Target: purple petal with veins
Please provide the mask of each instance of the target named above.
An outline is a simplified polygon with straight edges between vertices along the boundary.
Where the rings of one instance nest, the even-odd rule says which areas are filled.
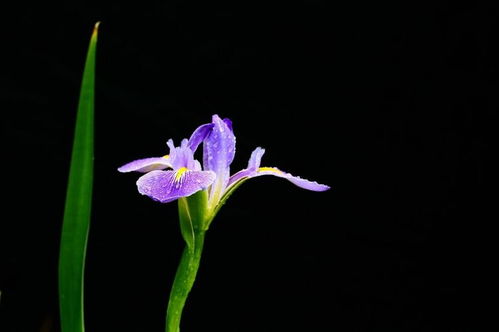
[[[304,179],[297,176],[293,176],[292,174],[284,172],[274,167],[260,167],[256,173],[249,177],[255,177],[265,175],[271,175],[282,178],[286,179],[301,188],[313,191],[319,191],[319,192],[328,190],[330,187],[326,185],[317,183],[317,182]]]
[[[214,202],[218,201],[227,185],[230,174],[230,165],[234,159],[235,151],[235,137],[227,122],[222,120],[218,115],[214,115],[212,119],[214,127],[203,143],[203,162],[204,170],[210,170],[215,172],[217,176],[216,180],[210,191],[210,200]]]
[[[147,196],[157,201],[164,203],[177,199],[181,197],[186,197],[206,188],[214,182],[215,178],[215,173],[208,171],[186,171],[181,174],[177,171],[173,171],[153,171],[146,174],[139,178],[137,182],[138,191],[142,194]]]
[[[331,188],[329,186],[321,184],[298,177],[282,171],[274,167],[260,167],[261,159],[265,151],[263,148],[257,147],[252,153],[248,163],[248,167],[247,168],[236,173],[230,177],[229,182],[226,189],[229,190],[231,186],[242,180],[265,175],[272,175],[286,179],[297,186],[308,190],[317,191],[325,191]]]
[[[168,168],[172,168],[172,166],[168,156],[163,157],[154,157],[141,159],[133,161],[122,166],[118,168],[118,171],[123,173],[135,171],[145,173],[155,170],[160,170]]]
[[[196,151],[198,147],[202,142],[210,133],[214,125],[213,123],[209,123],[200,126],[194,131],[189,139],[188,147],[194,152]]]

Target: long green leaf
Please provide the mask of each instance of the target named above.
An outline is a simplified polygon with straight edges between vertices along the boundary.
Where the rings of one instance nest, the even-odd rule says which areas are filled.
[[[94,94],[95,60],[98,26],[96,22],[90,42],[84,69],[77,114],[66,199],[60,248],[59,267],[59,297],[61,328],[62,332],[84,332],[84,271],[87,242],[91,212],[93,175],[94,133]]]

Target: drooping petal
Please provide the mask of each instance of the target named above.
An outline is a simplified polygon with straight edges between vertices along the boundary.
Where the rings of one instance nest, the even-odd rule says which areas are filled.
[[[176,171],[152,171],[144,175],[137,180],[137,184],[138,190],[141,194],[146,195],[155,200],[164,203],[172,201],[181,197],[186,197],[206,188],[214,182],[215,178],[215,173],[210,171],[190,171],[183,168]]]
[[[234,159],[235,151],[235,137],[231,129],[227,124],[227,121],[223,121],[218,115],[214,115],[212,120],[214,125],[210,133],[203,142],[203,162],[204,170],[210,170],[216,172],[216,179],[214,184],[210,190],[210,202],[218,202],[227,185],[230,174],[230,165]]]
[[[118,168],[118,171],[123,173],[135,171],[145,173],[155,170],[160,170],[168,168],[173,168],[170,161],[170,157],[167,155],[163,157],[154,157],[141,159],[133,161],[122,166]]]
[[[226,189],[224,195],[232,190],[243,182],[250,178],[266,175],[271,175],[287,179],[288,180],[297,186],[308,190],[317,191],[325,191],[331,188],[330,187],[322,184],[304,179],[282,171],[275,167],[260,167],[262,157],[266,150],[258,146],[252,153],[248,163],[248,167],[232,175],[230,178]]]
[[[317,183],[317,182],[304,179],[297,176],[293,176],[292,174],[284,172],[274,167],[259,167],[257,172],[249,177],[255,177],[265,175],[271,175],[279,177],[286,179],[301,188],[313,191],[319,191],[319,192],[328,190],[330,187],[326,185]]]
[[[237,188],[249,179],[264,175],[272,175],[286,179],[299,187],[313,191],[325,191],[331,188],[329,186],[310,181],[284,172],[274,167],[259,167],[261,158],[264,152],[263,148],[257,148],[252,154],[247,169],[244,169],[236,173],[230,177],[229,182],[222,195],[219,202],[215,207],[215,215],[221,207]]]
[[[209,123],[200,126],[194,131],[189,139],[188,143],[188,147],[194,152],[196,151],[198,147],[202,142],[210,133],[210,132],[214,126],[214,124],[213,123]]]

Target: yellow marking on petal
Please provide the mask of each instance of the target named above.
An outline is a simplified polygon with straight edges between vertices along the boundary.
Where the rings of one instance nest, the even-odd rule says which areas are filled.
[[[186,167],[181,167],[183,168],[178,169],[175,174],[175,181],[178,182],[180,181],[183,176],[188,170]]]
[[[168,159],[171,157],[169,155],[166,155],[161,158]]]
[[[260,167],[259,169],[258,167],[258,172],[266,172],[264,171],[274,172],[280,174],[284,173],[283,172],[276,168],[270,167]]]

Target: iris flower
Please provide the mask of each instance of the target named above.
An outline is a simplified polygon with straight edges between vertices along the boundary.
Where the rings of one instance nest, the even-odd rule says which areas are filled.
[[[230,165],[234,159],[236,140],[233,132],[232,123],[228,118],[222,120],[218,115],[213,115],[211,123],[202,125],[195,130],[189,139],[183,139],[179,147],[174,147],[174,143],[171,139],[166,143],[171,152],[166,156],[141,159],[133,161],[119,168],[119,172],[129,172],[134,171],[146,173],[138,179],[137,184],[138,192],[162,203],[167,203],[183,197],[188,197],[199,191],[206,189],[208,193],[208,212],[213,218],[221,206],[237,187],[248,179],[265,175],[269,175],[284,178],[299,187],[314,191],[323,191],[328,190],[329,186],[294,176],[275,167],[260,167],[261,160],[265,150],[258,146],[252,153],[246,168],[230,176]],[[203,166],[194,158],[194,154],[202,142],[203,144]]]
[[[187,246],[183,253],[171,290],[166,319],[166,332],[179,332],[181,315],[185,302],[194,282],[199,266],[206,231],[220,208],[234,191],[238,187],[248,179],[265,175],[270,175],[286,179],[297,186],[312,191],[328,191],[328,186],[294,176],[275,167],[261,167],[261,160],[265,150],[259,146],[253,151],[246,168],[230,176],[230,166],[234,159],[236,142],[231,121],[213,114],[212,122],[198,127],[188,139],[182,139],[180,146],[175,146],[173,140],[168,140],[169,155],[135,160],[119,168],[119,172],[130,172],[134,171],[144,173],[137,181],[137,188],[140,193],[162,203],[167,203],[178,199],[180,226],[181,232]],[[201,144],[203,145],[203,166],[193,155]]]

